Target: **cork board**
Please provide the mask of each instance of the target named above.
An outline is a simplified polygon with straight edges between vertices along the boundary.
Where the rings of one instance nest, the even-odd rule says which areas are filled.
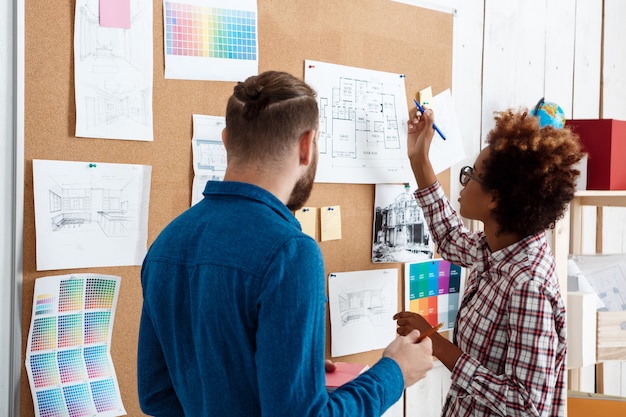
[[[35,279],[43,276],[90,272],[121,276],[122,280],[112,339],[111,349],[125,408],[130,416],[142,415],[138,404],[136,381],[136,348],[142,297],[139,277],[140,267],[115,267],[46,271],[36,271],[32,159],[144,164],[152,166],[148,246],[169,221],[189,207],[193,172],[191,164],[192,114],[224,115],[226,101],[235,83],[227,82],[193,81],[164,79],[162,1],[153,1],[154,49],[153,114],[154,122],[154,142],[81,138],[74,137],[75,125],[73,37],[75,1],[65,0],[48,7],[40,7],[37,2],[25,2],[25,168],[22,321],[22,358],[24,356],[31,315]],[[431,86],[435,95],[451,86],[452,62],[452,15],[385,0],[362,0],[357,3],[320,0],[297,2],[286,0],[258,0],[259,71],[280,69],[304,78],[304,60],[309,59],[349,66],[406,74],[407,101],[422,88]],[[372,264],[371,259],[374,185],[334,184],[319,184],[314,185],[313,193],[307,205],[316,207],[340,205],[342,214],[342,240],[319,242],[324,255],[327,273],[380,268],[399,268],[400,289],[404,278],[402,264]],[[21,416],[33,416],[35,411],[24,366],[21,375]],[[372,351],[339,359],[372,364],[380,357],[381,351]],[[447,192],[450,175],[446,172],[439,177]],[[327,357],[331,353],[327,336]],[[397,296],[401,306],[402,289]]]

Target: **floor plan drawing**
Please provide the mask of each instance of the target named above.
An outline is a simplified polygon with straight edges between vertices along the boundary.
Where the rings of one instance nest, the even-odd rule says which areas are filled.
[[[35,200],[35,213],[37,240],[37,270],[58,269],[77,267],[125,265],[139,265],[146,250],[150,167],[137,165],[34,160],[33,165]]]
[[[320,114],[320,132],[318,142],[320,156],[316,180],[318,182],[367,183],[407,182],[411,175],[409,162],[405,151],[406,143],[408,112],[404,81],[404,77],[400,74],[387,73],[306,60],[305,65],[305,81],[315,88],[318,95]]]

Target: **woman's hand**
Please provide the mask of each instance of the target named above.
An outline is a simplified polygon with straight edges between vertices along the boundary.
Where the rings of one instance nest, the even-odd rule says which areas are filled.
[[[422,115],[416,108],[410,114],[408,125],[407,146],[407,154],[419,189],[425,188],[435,183],[437,179],[431,164],[429,157],[429,153],[431,145],[435,132],[433,127],[434,121],[434,115],[432,109],[426,109]]]
[[[408,129],[407,152],[409,159],[413,160],[415,158],[428,158],[428,155],[435,131],[433,127],[434,121],[434,112],[430,109],[425,109],[424,114],[420,113],[416,108],[410,114],[408,125]]]
[[[405,336],[411,332],[412,330],[416,329],[423,333],[428,330],[432,327],[422,316],[416,313],[405,311],[396,313],[393,317],[397,324],[397,333],[400,335]]]

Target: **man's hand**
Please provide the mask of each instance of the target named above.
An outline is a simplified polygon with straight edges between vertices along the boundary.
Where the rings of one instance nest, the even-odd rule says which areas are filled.
[[[420,335],[420,331],[414,330],[407,335],[398,337],[386,347],[383,353],[383,357],[388,357],[394,360],[400,366],[403,375],[405,388],[412,385],[426,376],[427,372],[433,368],[432,347],[432,343],[431,339],[427,337],[419,343],[416,343]]]

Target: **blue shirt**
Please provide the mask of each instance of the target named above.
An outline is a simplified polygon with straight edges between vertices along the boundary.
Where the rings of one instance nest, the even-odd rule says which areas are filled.
[[[383,358],[368,371],[330,394],[326,392],[324,364],[326,299],[323,258],[317,242],[302,232],[298,221],[284,204],[266,190],[247,183],[208,181],[203,199],[171,222],[155,240],[144,261],[141,275],[144,298],[139,335],[138,362],[139,401],[143,412],[153,416],[246,416],[378,416],[399,399],[403,389],[403,379],[400,368],[393,359]]]

